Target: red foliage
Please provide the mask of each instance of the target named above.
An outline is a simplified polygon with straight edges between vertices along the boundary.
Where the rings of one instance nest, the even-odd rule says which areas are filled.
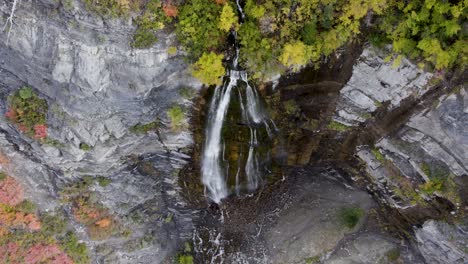
[[[4,246],[0,246],[0,262],[3,263],[19,263],[19,260],[21,256],[21,254],[19,246],[14,242],[10,242]]]
[[[225,4],[226,2],[226,0],[215,0],[216,4],[221,5]]]
[[[12,178],[7,176],[4,180],[0,181],[0,203],[2,203],[6,204],[10,206],[14,206],[20,203],[23,199],[24,192],[22,187]]]
[[[17,113],[15,109],[11,108],[6,112],[5,116],[12,121],[16,121],[17,119]]]
[[[35,135],[33,136],[37,139],[45,139],[47,136],[47,126],[43,124],[38,124],[34,126]]]
[[[29,131],[29,130],[25,125],[21,124],[18,125],[18,130],[19,130],[23,133],[25,133]]]
[[[176,17],[178,15],[178,11],[177,6],[174,5],[170,3],[168,3],[163,5],[163,10],[164,14],[168,17]]]
[[[46,245],[38,244],[32,246],[28,248],[20,248],[15,242],[11,242],[4,246],[0,246],[0,263],[8,263],[37,264],[41,263],[62,264],[73,264],[72,259],[68,256],[55,244],[50,244]]]

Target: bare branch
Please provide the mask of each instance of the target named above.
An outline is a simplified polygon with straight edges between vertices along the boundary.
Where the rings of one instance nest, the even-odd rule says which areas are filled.
[[[8,27],[7,40],[6,44],[8,44],[11,31],[13,26],[13,22],[14,14],[16,10],[17,4],[21,1],[19,0],[14,0],[13,3],[13,5],[11,9],[10,15],[7,19],[5,25],[3,29],[3,31],[7,30],[7,26]]]

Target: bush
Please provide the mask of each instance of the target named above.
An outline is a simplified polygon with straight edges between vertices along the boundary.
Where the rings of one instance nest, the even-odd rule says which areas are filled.
[[[203,84],[210,85],[220,85],[222,80],[221,77],[225,75],[226,72],[222,63],[223,55],[211,52],[209,53],[204,53],[201,57],[193,66],[192,72],[193,76],[200,80]]]
[[[6,115],[7,119],[18,127],[19,130],[28,136],[36,138],[36,139],[45,140],[47,136],[46,116],[48,109],[47,101],[39,98],[30,87],[23,87],[8,98],[9,104],[9,109]]]
[[[85,143],[80,143],[79,148],[84,151],[88,151],[92,150],[92,147],[89,145]]]
[[[79,242],[75,234],[71,232],[68,232],[65,236],[61,242],[64,249],[69,256],[73,258],[74,262],[77,264],[85,264],[90,263],[90,259],[88,254],[88,250],[85,244]]]
[[[171,122],[171,126],[173,130],[177,130],[182,128],[184,124],[185,118],[185,114],[181,107],[179,106],[173,106],[168,110],[167,114]]]
[[[342,224],[349,228],[354,228],[358,223],[362,216],[364,216],[364,210],[359,207],[343,207],[339,212],[339,217]]]

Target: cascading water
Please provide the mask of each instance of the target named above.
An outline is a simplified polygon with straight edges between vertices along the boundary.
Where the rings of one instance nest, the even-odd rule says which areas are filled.
[[[239,49],[236,42],[236,53],[233,59],[232,68],[229,72],[228,79],[222,86],[216,87],[211,103],[208,115],[208,122],[202,160],[202,182],[206,187],[208,196],[213,202],[218,203],[224,198],[231,194],[231,188],[236,194],[240,193],[241,189],[246,189],[252,191],[258,188],[262,181],[260,169],[259,155],[257,150],[259,129],[264,128],[271,137],[271,130],[268,124],[272,122],[264,110],[260,101],[258,93],[249,83],[247,73],[242,70],[238,70]],[[250,137],[248,155],[245,162],[237,162],[237,169],[234,175],[229,176],[229,163],[226,162],[225,155],[225,142],[222,135],[223,127],[231,100],[232,92],[235,88],[238,91],[242,122],[248,126],[250,131]],[[229,177],[234,177],[233,183],[234,187],[229,186]],[[237,5],[243,19],[244,15],[238,0]],[[241,175],[245,176],[245,182],[240,181]],[[234,39],[237,39],[236,32],[233,32]],[[246,89],[242,89],[239,84],[243,84]],[[245,163],[243,168],[240,167]]]

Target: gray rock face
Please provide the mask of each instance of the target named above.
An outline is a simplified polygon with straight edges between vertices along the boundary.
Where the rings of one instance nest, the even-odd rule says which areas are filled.
[[[296,196],[291,204],[284,207],[287,208],[279,213],[279,218],[276,223],[266,234],[266,243],[271,253],[270,263],[301,263],[310,258],[319,258],[332,251],[345,236],[345,235],[356,231],[364,223],[365,217],[361,218],[357,226],[351,229],[346,226],[340,216],[340,211],[344,208],[351,208],[358,207],[367,212],[373,205],[371,198],[367,193],[348,187],[339,182],[343,179],[339,177],[334,178],[330,172],[329,179],[318,180],[310,183],[306,183],[295,191]]]
[[[326,264],[343,264],[360,263],[364,264],[385,263],[407,263],[420,264],[424,263],[421,259],[414,255],[412,251],[408,248],[406,244],[388,237],[373,233],[363,233],[346,241],[335,250],[328,258],[322,262]]]
[[[463,226],[453,226],[446,223],[432,220],[425,222],[422,228],[416,230],[416,236],[419,248],[426,261],[428,264],[449,263],[468,263],[468,257],[467,253],[468,247],[468,230]]]
[[[191,133],[185,130],[173,131],[166,111],[174,105],[180,105],[188,112],[192,104],[178,94],[181,87],[198,89],[201,84],[191,77],[181,56],[169,56],[166,51],[174,42],[174,35],[160,34],[158,43],[154,47],[144,50],[134,50],[128,46],[135,28],[129,20],[103,19],[87,12],[82,1],[72,1],[70,6],[64,7],[61,2],[47,0],[19,2],[10,38],[7,44],[6,32],[0,30],[0,153],[10,160],[8,167],[2,168],[19,180],[26,187],[28,198],[39,204],[41,210],[52,210],[59,205],[59,190],[65,185],[85,175],[95,176],[99,175],[111,180],[111,184],[105,187],[93,185],[91,189],[119,220],[125,227],[133,231],[130,237],[97,242],[90,240],[83,231],[82,226],[74,225],[80,237],[92,248],[94,262],[127,263],[160,263],[176,249],[180,239],[186,239],[191,229],[191,212],[187,212],[177,184],[177,173],[189,157],[180,151],[193,143]],[[6,121],[4,114],[7,109],[6,97],[23,85],[31,86],[42,98],[47,99],[49,106],[48,121],[48,134],[57,144],[43,144],[25,137]],[[143,124],[157,120],[159,133],[135,134],[128,129],[139,123]],[[0,1],[0,23],[2,27],[10,13],[11,1]],[[145,163],[145,169],[138,169],[138,165],[128,160],[130,156],[140,156],[138,163]],[[90,150],[79,148],[84,144],[88,145]],[[173,220],[169,222],[164,221],[169,215]],[[142,173],[150,168],[151,172]]]
[[[358,151],[358,156],[366,162],[368,172],[375,180],[381,191],[387,194],[387,198],[396,207],[405,208],[412,205],[406,201],[401,201],[401,197],[397,197],[393,191],[401,188],[402,181],[420,185],[426,182],[433,181],[438,178],[445,178],[451,183],[461,182],[461,178],[468,176],[468,159],[466,151],[468,147],[468,133],[466,129],[468,125],[467,116],[464,112],[467,93],[465,89],[461,88],[453,94],[442,96],[436,105],[413,115],[408,122],[393,136],[383,138],[377,142],[375,151],[379,152],[383,158],[393,165],[384,167],[384,161],[376,159],[375,153],[371,152],[369,148],[363,147]],[[460,205],[460,199],[455,188],[451,189],[447,188],[435,194],[449,199],[457,206],[457,210],[463,210]],[[395,177],[396,173],[401,177]]]
[[[421,96],[427,91],[425,87],[432,74],[423,71],[407,60],[403,59],[401,64],[396,68],[391,62],[385,62],[383,52],[372,48],[365,48],[358,62],[354,67],[352,75],[350,79],[340,92],[341,95],[336,108],[335,120],[346,125],[357,125],[368,118],[369,113],[374,112],[383,102],[389,102],[389,110],[399,106],[401,101],[411,96],[416,98]]]

